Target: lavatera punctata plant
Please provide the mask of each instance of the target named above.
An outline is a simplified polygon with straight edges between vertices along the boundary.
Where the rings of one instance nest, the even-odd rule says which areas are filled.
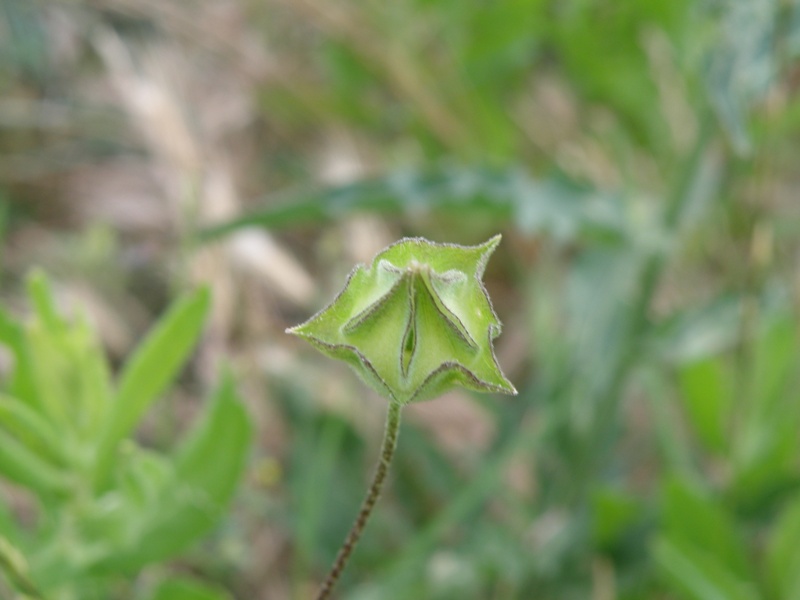
[[[326,307],[306,322],[286,331],[307,340],[326,355],[347,362],[369,386],[390,401],[381,459],[362,509],[318,595],[318,600],[328,597],[357,541],[376,502],[396,446],[401,407],[410,402],[434,398],[457,386],[478,391],[516,394],[516,390],[503,374],[494,355],[492,343],[502,329],[482,280],[488,259],[502,238],[498,235],[479,246],[434,243],[421,238],[406,238],[380,251],[368,268],[360,264],[352,271],[342,292]]]

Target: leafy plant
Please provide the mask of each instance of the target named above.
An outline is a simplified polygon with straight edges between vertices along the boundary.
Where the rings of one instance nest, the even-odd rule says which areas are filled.
[[[360,211],[371,211],[393,214],[399,213],[440,212],[449,215],[485,213],[499,223],[513,222],[523,233],[532,234],[545,233],[561,241],[571,240],[583,233],[614,240],[627,236],[628,218],[622,196],[584,187],[564,178],[535,178],[518,168],[489,168],[454,166],[397,170],[384,177],[379,177],[331,188],[293,194],[252,213],[212,227],[202,232],[201,238],[206,241],[255,225],[275,229],[332,221],[344,214]]]
[[[800,448],[797,431],[800,426],[800,412],[796,392],[799,373],[795,364],[800,345],[793,315],[782,308],[763,317],[746,355],[737,358],[723,354],[697,357],[678,366],[680,397],[688,423],[697,441],[699,457],[725,474],[714,485],[707,473],[683,468],[664,485],[662,523],[653,547],[655,561],[665,581],[685,598],[704,600],[719,598],[799,598],[796,544],[787,543],[797,533],[798,495],[800,484],[795,462]],[[765,539],[765,550],[756,562],[750,540],[754,534]]]
[[[502,373],[493,353],[492,341],[500,332],[500,325],[481,280],[488,259],[500,240],[498,235],[483,244],[472,247],[433,243],[420,238],[407,238],[381,251],[368,269],[358,265],[352,272],[344,289],[332,303],[308,321],[286,331],[306,339],[326,355],[348,363],[366,384],[390,401],[380,460],[362,508],[317,596],[321,600],[329,596],[358,541],[379,496],[395,451],[399,429],[401,408],[410,402],[433,398],[456,386],[480,391],[516,394],[516,390]]]
[[[150,564],[161,562],[182,553],[214,527],[231,499],[244,468],[251,435],[251,425],[229,376],[225,375],[189,433],[170,454],[143,447],[131,437],[147,411],[179,375],[201,333],[210,298],[207,289],[194,292],[176,302],[124,364],[115,381],[93,331],[85,319],[67,320],[59,314],[46,278],[40,273],[29,278],[29,293],[35,314],[25,322],[19,322],[6,312],[0,310],[0,342],[10,351],[14,367],[0,395],[0,475],[26,492],[36,518],[27,525],[12,517],[5,503],[0,503],[0,570],[20,595],[55,600],[109,598],[120,585]],[[180,597],[224,598],[223,594],[210,590]],[[164,592],[157,591],[154,598],[164,598]]]

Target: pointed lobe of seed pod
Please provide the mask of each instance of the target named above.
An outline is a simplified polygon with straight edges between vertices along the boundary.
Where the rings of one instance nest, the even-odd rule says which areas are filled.
[[[286,331],[307,340],[328,356],[345,361],[374,389],[394,402],[404,403],[432,398],[458,386],[474,390],[515,394],[516,390],[503,374],[495,358],[492,343],[499,334],[501,326],[482,281],[486,263],[500,240],[499,235],[480,245],[468,246],[435,243],[421,238],[405,238],[381,251],[368,268],[360,264],[351,272],[344,289],[330,304],[306,322]]]

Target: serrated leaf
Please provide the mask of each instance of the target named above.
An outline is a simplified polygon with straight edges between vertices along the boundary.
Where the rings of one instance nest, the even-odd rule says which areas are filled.
[[[95,485],[101,489],[107,482],[113,464],[117,443],[132,431],[154,400],[159,397],[173,381],[188,358],[200,335],[210,303],[210,295],[208,289],[202,289],[177,301],[138,347],[127,362],[120,376],[117,394],[104,428],[103,437],[98,446]]]
[[[435,243],[419,238],[406,238],[378,253],[369,268],[359,265],[351,274],[343,291],[330,305],[306,322],[286,331],[306,339],[327,355],[348,362],[365,382],[383,396],[403,404],[436,396],[453,387],[460,386],[480,391],[517,393],[502,373],[493,354],[492,342],[500,332],[500,325],[481,280],[487,261],[501,238],[497,236],[482,245],[470,247]]]
[[[590,233],[613,239],[625,237],[628,218],[620,196],[584,188],[560,177],[538,181],[519,168],[492,169],[450,165],[446,167],[422,170],[398,170],[377,178],[303,193],[291,194],[289,198],[271,199],[253,213],[201,231],[201,240],[209,241],[247,227],[257,226],[276,228],[331,221],[343,214],[365,211],[395,214],[435,211],[457,214],[481,212],[511,224],[528,234],[546,232],[561,240],[567,240],[578,234]]]

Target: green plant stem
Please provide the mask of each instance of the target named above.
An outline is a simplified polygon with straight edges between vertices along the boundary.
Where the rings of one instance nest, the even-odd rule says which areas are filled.
[[[339,551],[336,558],[317,595],[316,600],[323,600],[329,597],[358,541],[380,495],[387,473],[395,452],[400,424],[400,412],[402,405],[396,402],[390,402],[387,417],[380,458],[367,494],[357,517]]]
[[[30,579],[28,573],[28,565],[20,551],[16,548],[5,538],[0,535],[0,575],[4,575],[14,588],[26,597],[32,600],[45,600],[41,593]]]
[[[646,257],[639,273],[639,291],[632,304],[622,349],[606,388],[600,392],[596,415],[618,415],[624,386],[631,371],[637,363],[644,349],[642,343],[647,340],[652,328],[650,310],[667,263],[667,257],[663,251],[653,251]],[[683,227],[686,213],[697,192],[698,183],[706,176],[706,170],[712,168],[711,163],[718,160],[713,144],[716,132],[715,120],[705,113],[701,118],[700,130],[690,153],[685,157],[683,167],[668,197],[668,203],[662,217],[661,228],[670,238],[677,239]],[[588,462],[585,477],[577,479],[590,486],[594,483],[593,476],[607,460],[609,451],[612,447],[616,423],[614,418],[597,418],[593,436],[587,451]],[[573,473],[570,479],[576,479]]]

